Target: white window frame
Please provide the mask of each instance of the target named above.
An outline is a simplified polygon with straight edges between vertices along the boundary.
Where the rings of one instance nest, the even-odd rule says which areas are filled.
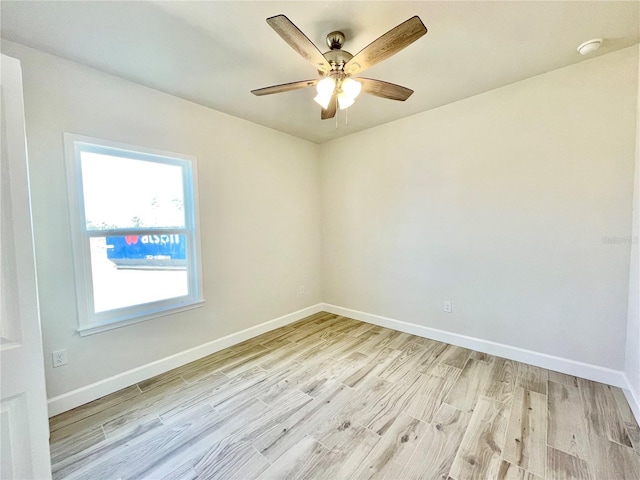
[[[68,133],[64,133],[64,137],[72,243],[77,308],[78,312],[78,333],[82,336],[93,334],[199,307],[204,305],[202,271],[198,197],[197,160],[194,156],[164,151]],[[84,201],[81,166],[81,155],[82,151],[88,151],[137,160],[180,166],[183,172],[183,182],[185,221],[185,228],[172,230],[161,228],[98,230],[87,230],[84,208]],[[96,313],[94,306],[90,246],[90,237],[157,234],[160,230],[164,234],[184,234],[187,238],[187,263],[188,295]]]

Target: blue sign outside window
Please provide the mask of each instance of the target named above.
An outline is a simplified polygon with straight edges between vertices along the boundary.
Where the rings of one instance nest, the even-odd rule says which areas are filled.
[[[107,258],[121,269],[186,269],[186,240],[185,235],[177,234],[159,234],[157,235],[135,235],[106,237],[107,253]]]

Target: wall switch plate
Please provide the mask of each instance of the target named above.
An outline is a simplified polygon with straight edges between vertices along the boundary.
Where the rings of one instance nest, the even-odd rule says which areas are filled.
[[[452,313],[452,302],[450,301],[444,301],[444,312],[448,313]]]
[[[300,295],[304,295],[305,293],[305,286],[301,285],[299,288],[299,293]]]
[[[52,351],[53,366],[54,368],[59,367],[68,363],[67,353],[66,349],[65,349],[57,351],[53,352]]]

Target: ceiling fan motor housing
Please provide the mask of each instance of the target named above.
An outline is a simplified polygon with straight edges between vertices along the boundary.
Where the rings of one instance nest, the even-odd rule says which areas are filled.
[[[345,39],[345,35],[339,31],[333,31],[326,36],[326,42],[330,49],[330,50],[324,53],[323,55],[327,61],[331,66],[331,70],[327,75],[333,75],[344,72],[344,66],[353,56],[352,54],[342,49]]]
[[[353,56],[352,54],[346,51],[342,50],[331,50],[323,54],[329,64],[332,66],[332,72],[335,70],[342,71],[344,66]]]
[[[340,31],[334,31],[329,33],[326,37],[326,42],[330,49],[333,50],[337,49],[341,49],[344,44],[345,39],[345,35]]]

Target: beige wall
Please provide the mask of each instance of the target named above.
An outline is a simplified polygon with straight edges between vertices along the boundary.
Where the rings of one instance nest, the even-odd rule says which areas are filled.
[[[630,247],[629,243],[605,243],[603,239],[631,235],[638,55],[637,47],[631,47],[322,145],[321,154],[324,301],[336,305],[622,371],[624,363]],[[443,314],[443,300],[453,301],[453,314]]]
[[[633,219],[629,284],[628,322],[627,327],[626,352],[625,372],[635,399],[636,416],[640,418],[640,277],[640,254],[639,250],[640,234],[640,80],[638,86],[638,99],[636,115],[636,145],[635,184],[633,208]]]
[[[4,41],[3,52],[22,61],[35,235],[48,395],[52,397],[320,302],[320,276],[319,183],[316,145],[112,76]],[[194,155],[198,160],[205,307],[82,338],[78,337],[63,149],[63,131]],[[68,349],[69,365],[52,370],[51,351]],[[306,296],[299,295],[299,285],[306,285]]]

